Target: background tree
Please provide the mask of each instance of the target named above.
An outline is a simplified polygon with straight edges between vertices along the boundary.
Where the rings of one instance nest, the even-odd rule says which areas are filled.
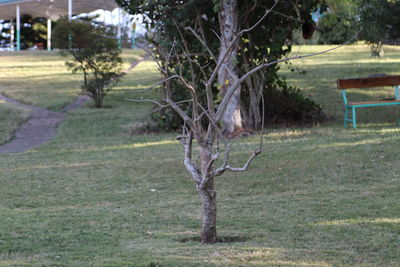
[[[35,45],[40,48],[43,49],[47,47],[47,19],[37,17],[35,18],[30,15],[25,14],[21,18],[21,44],[23,48],[27,48],[32,47]]]
[[[345,42],[349,40],[354,36],[357,31],[357,19],[359,19],[358,12],[358,8],[357,4],[355,0],[325,0],[328,7],[327,11],[323,14],[318,21],[317,26],[318,30],[320,33],[318,42],[324,44],[340,44]]]
[[[193,78],[197,84],[205,83],[200,74],[203,70],[209,74],[215,66],[216,59],[220,57],[225,47],[224,43],[232,37],[226,33],[233,32],[232,36],[242,29],[254,24],[267,8],[275,4],[275,0],[244,1],[216,1],[196,0],[183,3],[170,0],[162,1],[128,1],[116,0],[132,14],[146,13],[150,18],[154,32],[151,41],[160,52],[169,50],[175,38],[180,46],[181,40],[185,40],[185,46],[191,54],[196,54],[201,67],[187,65],[187,70],[193,67],[198,75]],[[237,43],[232,53],[237,56],[232,57],[232,62],[225,62],[226,67],[221,68],[218,78],[212,89],[220,92],[214,99],[217,105],[223,96],[227,84],[232,83],[233,77],[239,75],[241,71],[245,71],[265,59],[272,60],[281,58],[291,52],[291,40],[293,29],[299,28],[305,23],[311,20],[311,11],[323,8],[321,0],[305,0],[301,1],[280,1],[269,16],[260,24],[257,31],[247,32]],[[321,111],[318,105],[304,98],[297,89],[287,86],[283,78],[278,76],[279,66],[273,66],[264,72],[251,77],[242,85],[240,90],[230,104],[233,108],[228,108],[231,118],[237,118],[229,125],[225,120],[225,130],[229,136],[240,132],[241,125],[248,129],[259,129],[263,123],[261,119],[263,109],[268,112],[266,117],[271,121],[277,122],[281,116],[286,121],[303,121],[322,120]],[[274,106],[267,97],[263,106],[261,103],[261,91],[280,99],[284,106],[277,111],[267,107]],[[187,97],[187,93],[180,85],[173,83],[170,89],[183,100]],[[170,67],[174,68],[178,61],[169,60]],[[231,19],[230,23],[219,23],[227,19]],[[183,75],[189,79],[189,73],[184,71]],[[205,43],[207,48],[200,44]],[[275,111],[282,112],[278,115]],[[303,107],[310,105],[308,109]],[[219,39],[223,40],[222,45]],[[185,38],[176,38],[180,36]]]
[[[398,15],[400,11],[400,1],[388,0],[354,0],[357,1],[359,14],[359,23],[363,29],[361,37],[371,43],[398,44],[400,40],[400,19]]]
[[[124,73],[122,71],[122,60],[120,56],[120,51],[116,40],[108,36],[106,30],[100,25],[95,25],[90,21],[78,21],[74,20],[70,22],[65,18],[59,20],[53,34],[56,47],[64,49],[63,55],[68,56],[72,56],[72,60],[66,62],[66,65],[74,72],[83,72],[83,78],[82,93],[91,97],[94,101],[95,107],[99,108],[103,106],[103,101],[106,95],[119,80]]]
[[[47,19],[38,17],[35,18],[28,14],[24,14],[21,18],[21,48],[26,49],[35,45],[43,49],[47,47]],[[15,20],[11,21],[7,20],[0,21],[3,27],[0,32],[0,44],[5,43],[10,43],[10,38],[11,30],[10,23],[16,24]]]

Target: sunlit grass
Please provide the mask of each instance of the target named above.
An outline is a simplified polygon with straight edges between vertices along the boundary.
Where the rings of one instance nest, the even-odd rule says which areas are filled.
[[[326,226],[330,226],[358,224],[368,223],[371,224],[400,224],[400,218],[361,218],[359,219],[337,220],[333,221],[320,222],[315,224],[316,225]]]
[[[9,140],[12,137],[14,130],[26,120],[29,114],[27,111],[19,109],[16,108],[3,102],[0,102],[0,144],[2,144]]]
[[[72,74],[65,65],[65,58],[60,56],[58,52],[30,51],[22,51],[20,52],[0,52],[0,93],[20,101],[24,103],[52,110],[58,111],[63,107],[71,103],[80,93],[80,89],[82,78],[81,74]],[[29,111],[19,109],[1,102],[0,105],[0,144],[5,142],[11,138],[14,131],[28,117]],[[140,59],[144,55],[143,51],[124,50],[122,55],[124,60],[124,67],[127,68],[134,62]],[[154,72],[146,71],[146,77],[154,77]],[[145,70],[151,68],[151,63],[141,67]],[[133,88],[127,86],[123,87],[127,90],[132,90]]]
[[[57,111],[74,100],[79,94],[82,81],[82,74],[79,73],[73,74],[65,65],[66,58],[60,56],[58,52],[24,51],[19,52],[0,52],[0,93],[25,103]],[[122,55],[125,61],[123,67],[128,68],[130,64],[138,60],[144,55],[143,51],[124,50]]]

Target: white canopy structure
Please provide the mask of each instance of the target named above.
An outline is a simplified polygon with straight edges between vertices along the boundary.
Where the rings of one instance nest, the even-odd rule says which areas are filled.
[[[88,13],[98,9],[109,10],[111,11],[118,7],[114,0],[0,0],[0,19],[11,19],[16,18],[17,50],[20,50],[20,14],[29,14],[35,17],[43,17],[48,19],[48,49],[51,49],[51,19],[57,19],[68,14],[69,19],[71,19],[73,14]]]

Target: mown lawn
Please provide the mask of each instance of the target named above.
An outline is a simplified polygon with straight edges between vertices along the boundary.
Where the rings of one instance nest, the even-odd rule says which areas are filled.
[[[65,67],[65,58],[59,55],[59,52],[54,51],[50,53],[46,51],[23,51],[19,52],[0,52],[0,93],[11,98],[18,100],[26,104],[37,106],[58,112],[63,107],[71,103],[80,93],[82,74],[73,74]],[[0,103],[0,145],[11,138],[16,127],[26,120],[29,114],[28,110],[19,109],[5,103]],[[144,51],[139,51],[123,50],[124,68],[128,69],[131,64],[139,59],[144,55]]]
[[[136,91],[146,88],[157,76],[154,63],[148,61],[141,63],[135,71],[131,71],[106,99],[107,108],[98,110],[88,106],[69,113],[56,138],[46,145],[25,153],[0,155],[0,266],[342,266],[400,266],[400,208],[398,204],[400,184],[400,167],[396,147],[400,145],[400,130],[383,111],[376,111],[376,120],[369,124],[361,122],[358,130],[342,129],[340,96],[334,85],[336,78],[368,74],[367,68],[360,74],[361,63],[347,64],[346,57],[350,61],[363,60],[360,55],[375,64],[378,72],[396,72],[396,54],[385,53],[388,57],[380,61],[369,59],[368,49],[364,47],[350,47],[342,50],[342,58],[325,56],[298,64],[310,71],[304,76],[287,72],[289,81],[302,87],[323,105],[325,111],[332,119],[329,123],[313,128],[268,130],[265,137],[265,151],[255,161],[250,171],[242,175],[230,174],[217,179],[219,206],[218,229],[220,236],[237,242],[202,245],[192,239],[198,235],[200,227],[200,203],[194,187],[182,165],[180,145],[174,140],[174,134],[130,135],[131,124],[143,120],[149,109],[147,104],[125,101],[140,95]],[[257,145],[258,137],[250,137],[236,142],[234,158],[238,163]],[[315,51],[323,47],[303,47]],[[331,71],[324,69],[324,65],[331,65]],[[341,64],[334,65],[333,60],[339,60]],[[24,81],[29,84],[29,77],[19,80]],[[21,94],[21,100],[30,100]]]
[[[59,55],[57,51],[50,52],[44,51],[22,51],[18,52],[0,52],[0,93],[28,104],[33,105],[52,110],[57,111],[66,105],[72,102],[80,92],[80,88],[82,79],[82,73],[71,74],[71,71],[66,68],[65,63],[65,58]],[[134,52],[125,49],[123,54],[125,61],[124,66],[128,68],[130,63],[138,59],[144,52]]]

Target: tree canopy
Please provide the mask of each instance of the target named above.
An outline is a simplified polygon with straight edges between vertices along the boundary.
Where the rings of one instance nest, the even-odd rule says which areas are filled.
[[[221,36],[221,23],[219,13],[221,1],[196,0],[185,2],[166,0],[161,1],[157,0],[148,1],[134,0],[129,1],[117,0],[119,4],[126,8],[132,14],[145,13],[151,20],[151,25],[154,30],[151,37],[152,44],[158,49],[168,51],[173,43],[187,47],[191,54],[196,55],[196,59],[203,71],[209,71],[215,64],[208,52],[218,56],[220,48],[218,36]],[[325,9],[324,0],[303,0],[294,2],[290,1],[279,1],[269,15],[252,31],[245,34],[238,44],[238,51],[236,60],[237,70],[239,75],[264,60],[272,61],[283,57],[291,51],[291,42],[294,29],[304,28],[306,35],[312,33],[313,29],[312,12]],[[312,102],[306,100],[297,89],[289,87],[281,76],[277,75],[280,66],[276,65],[262,71],[242,85],[241,93],[241,111],[244,123],[249,128],[256,129],[261,126],[262,108],[259,87],[269,95],[273,94],[277,98],[281,99],[285,107],[273,110],[273,104],[266,98],[265,107],[266,117],[271,121],[283,117],[283,121],[299,122],[303,120],[307,123],[320,118],[317,105],[313,105],[312,112],[308,112],[304,106],[308,106]],[[237,7],[238,23],[238,31],[255,24],[265,12],[275,4],[275,0],[262,0],[256,1],[240,0]],[[174,93],[178,100],[187,99],[187,92],[175,86]],[[209,50],[197,39],[193,32],[197,33],[200,38],[204,40]],[[215,83],[214,90],[218,90],[224,85]],[[172,69],[179,62],[170,62]],[[198,83],[202,82],[200,75],[196,78]],[[175,125],[169,121],[167,125]],[[287,98],[295,101],[286,101]],[[287,104],[296,102],[296,105]],[[198,73],[202,73],[199,68]],[[214,101],[219,102],[218,98]]]
[[[400,40],[400,19],[398,15],[400,12],[400,1],[390,0],[356,0],[358,4],[359,18],[359,23],[363,29],[362,34],[362,38],[372,43],[398,44]]]
[[[35,18],[30,15],[25,14],[21,16],[21,47],[24,49],[37,45],[39,48],[43,48],[47,47],[47,20],[44,18],[35,17]],[[9,35],[11,34],[10,23],[17,23],[14,21],[10,21],[6,20],[1,22],[3,26],[0,32],[0,44],[4,43],[8,43],[10,38]]]
[[[357,3],[353,0],[325,0],[328,7],[326,12],[322,15],[318,22],[317,26],[320,33],[319,39],[319,43],[328,44],[340,44],[352,39],[357,32],[357,18],[359,18],[358,13]]]

